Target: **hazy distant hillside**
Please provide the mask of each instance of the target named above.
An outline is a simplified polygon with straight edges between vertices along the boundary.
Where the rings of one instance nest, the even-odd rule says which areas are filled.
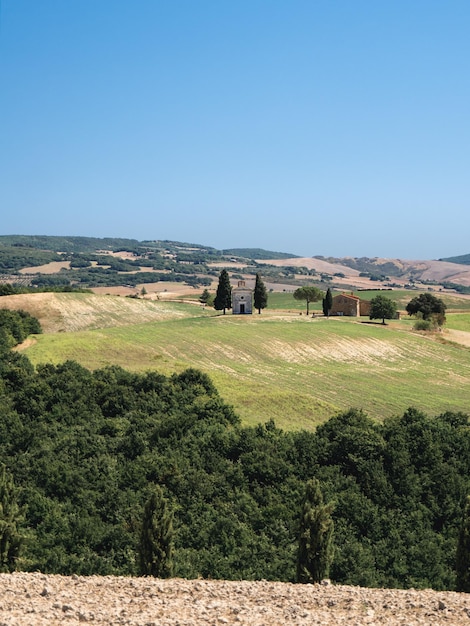
[[[344,265],[360,272],[378,274],[378,273],[390,276],[402,276],[406,274],[407,270],[407,265],[396,259],[371,258],[365,257],[344,257],[340,258],[332,257],[316,256],[315,258],[331,263]]]
[[[470,254],[467,263],[445,260],[414,260],[375,258],[362,257],[358,258],[348,257],[339,258],[318,256],[312,258],[338,265],[343,265],[359,272],[363,275],[368,275],[375,279],[387,277],[394,279],[400,279],[413,283],[420,282],[424,284],[439,284],[445,287],[458,289],[462,287],[466,289],[470,286]],[[466,257],[453,257],[457,259]]]
[[[0,235],[0,246],[24,247],[28,248],[47,250],[57,252],[87,252],[99,250],[114,250],[121,247],[134,247],[139,244],[138,240],[121,238],[104,238],[86,237],[66,236],[67,237],[58,236],[15,235]]]
[[[470,265],[470,254],[465,254],[467,255],[462,255],[453,257],[438,259],[441,261],[454,263],[466,265]]]
[[[451,289],[468,294],[470,286],[470,266],[440,261],[423,261],[417,260],[354,258],[348,257],[342,258],[315,256],[317,257],[297,257],[279,260],[271,259],[259,262],[275,266],[279,268],[296,268],[300,274],[303,269],[315,273],[322,281],[331,280],[334,287],[339,288],[363,288],[379,287],[419,289],[438,289],[442,288]]]
[[[290,253],[277,252],[269,251],[263,249],[257,248],[235,248],[231,249],[226,249],[222,250],[223,255],[230,255],[236,257],[240,257],[257,260],[280,259],[298,258],[298,256]]]
[[[193,288],[208,287],[217,277],[221,267],[231,268],[233,279],[240,279],[240,270],[246,277],[253,277],[262,268],[263,278],[272,284],[282,284],[283,288],[301,286],[307,281],[323,287],[325,282],[338,289],[401,288],[445,288],[467,293],[470,289],[470,254],[437,261],[358,257],[335,257],[315,256],[302,258],[290,253],[270,251],[259,248],[240,248],[218,249],[200,244],[157,239],[140,241],[134,239],[112,238],[5,235],[0,237],[0,283],[9,282],[32,285],[36,287],[75,286],[88,288],[125,285],[135,288],[142,285],[168,281],[183,283]],[[233,264],[235,258],[240,265],[235,272]]]
[[[163,249],[171,251],[191,250],[195,252],[203,252],[225,256],[236,256],[254,259],[271,259],[294,258],[298,255],[290,253],[270,251],[259,248],[236,248],[220,250],[200,244],[167,240],[148,240],[140,241],[133,239],[108,237],[104,238],[72,236],[20,235],[0,235],[0,246],[40,249],[56,252],[88,252],[100,250],[105,251],[114,251],[124,248],[131,250],[141,248],[150,248]]]

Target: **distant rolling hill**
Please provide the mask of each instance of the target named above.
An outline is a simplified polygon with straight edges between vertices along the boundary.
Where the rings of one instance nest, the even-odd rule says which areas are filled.
[[[288,275],[295,281],[294,274],[299,273],[298,280],[302,280],[302,274],[308,276],[310,272],[305,270],[314,270],[319,277],[326,275],[328,280],[333,279],[338,288],[363,288],[374,287],[370,280],[393,283],[399,287],[420,282],[419,289],[427,285],[460,286],[470,291],[470,254],[437,260],[409,260],[388,258],[311,256],[302,258],[289,253],[266,250],[259,248],[236,248],[218,249],[197,244],[165,240],[149,240],[140,242],[134,239],[114,238],[2,235],[0,239],[0,274],[24,272],[26,268],[31,274],[45,263],[70,261],[74,271],[58,273],[57,279],[48,279],[51,285],[53,280],[71,281],[86,286],[117,285],[121,279],[115,274],[126,271],[130,283],[130,275],[143,271],[168,272],[180,275],[177,279],[194,286],[205,284],[200,279],[214,274],[214,266],[221,267],[236,260],[247,265],[246,273],[253,276],[262,263],[270,266],[270,282],[282,282],[281,277]],[[287,268],[287,272],[280,271],[276,277],[273,272],[274,267]],[[109,259],[114,255],[121,254],[121,259]],[[90,267],[93,263],[99,267]],[[187,279],[192,274],[192,281]]]
[[[441,261],[460,264],[465,265],[470,265],[470,254],[465,254],[467,255],[462,255],[458,256],[439,259]]]
[[[375,275],[385,275],[393,282],[403,285],[411,281],[418,281],[440,283],[451,283],[470,288],[470,269],[469,265],[443,261],[409,260],[376,258],[328,257],[295,257],[290,259],[271,259],[260,262],[280,266],[305,267],[318,273],[323,273],[333,276],[343,273],[350,283],[352,278],[355,285],[359,287],[366,285],[371,286],[368,276]]]
[[[290,253],[268,251],[260,248],[234,248],[230,249],[225,249],[221,251],[224,256],[242,257],[242,258],[258,260],[275,259],[285,259],[297,258],[297,256]]]

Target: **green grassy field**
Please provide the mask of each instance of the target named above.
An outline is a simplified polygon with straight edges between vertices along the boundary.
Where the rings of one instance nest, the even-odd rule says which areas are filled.
[[[363,300],[370,300],[378,295],[385,296],[396,302],[399,310],[405,311],[407,303],[422,292],[403,289],[395,289],[390,291],[378,290],[356,291],[352,292]],[[294,312],[296,311],[305,312],[306,308],[306,301],[298,301],[294,299],[292,291],[283,292],[268,292],[268,311],[275,311],[281,310]],[[461,296],[448,293],[443,293],[437,292],[432,294],[442,299],[446,305],[449,312],[454,311],[470,311],[470,298],[465,298]],[[310,310],[313,312],[322,312],[322,302],[310,303]],[[180,299],[187,299],[198,300],[200,293],[193,292],[187,295],[182,295]],[[333,289],[333,296],[342,292],[338,289]],[[327,287],[326,285],[323,290],[326,291]]]
[[[446,314],[446,327],[450,329],[458,330],[463,331],[470,332],[470,313],[462,313],[458,314]]]
[[[451,410],[468,412],[470,392],[470,349],[438,342],[409,331],[410,324],[397,323],[385,326],[343,318],[308,318],[295,312],[283,315],[224,316],[192,306],[193,317],[189,317],[189,308],[182,317],[181,304],[176,304],[174,319],[169,315],[156,321],[72,332],[60,332],[41,335],[25,352],[34,363],[63,361],[71,358],[91,368],[117,364],[134,371],[155,369],[167,375],[190,367],[197,367],[210,375],[225,400],[232,404],[245,423],[255,423],[272,418],[285,429],[312,428],[338,411],[359,406],[376,419],[401,413],[411,405],[431,414]],[[172,303],[165,303],[166,311]]]
[[[305,301],[299,301],[294,299],[293,292],[268,292],[268,304],[267,311],[278,311],[280,310],[284,311],[301,312],[306,310],[306,305]],[[311,303],[309,307],[311,311],[322,311],[322,303],[320,302]],[[200,294],[190,294],[189,299],[197,300]],[[181,295],[181,299],[188,299],[188,296]]]
[[[382,290],[354,291],[354,294],[365,300],[370,300],[378,295],[384,296],[396,302],[399,310],[405,311],[407,305],[411,299],[419,295],[423,291],[418,291],[402,289],[394,289],[390,291]],[[448,311],[470,311],[470,298],[466,298],[458,295],[449,293],[433,292],[433,295],[443,300],[447,307]],[[334,291],[334,295],[339,292]]]

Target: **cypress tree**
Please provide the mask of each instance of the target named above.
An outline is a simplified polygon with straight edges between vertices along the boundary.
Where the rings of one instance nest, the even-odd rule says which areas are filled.
[[[267,308],[267,302],[268,298],[266,288],[261,278],[257,272],[256,276],[254,294],[254,305],[260,315],[262,309]]]
[[[466,500],[462,522],[460,530],[457,548],[456,571],[456,590],[462,592],[470,593],[470,494]]]
[[[225,315],[227,309],[231,309],[231,287],[229,277],[227,270],[223,269],[220,274],[219,281],[215,298],[214,303],[214,308],[217,310],[223,310],[223,314]]]
[[[167,578],[172,575],[173,565],[173,515],[169,508],[167,500],[163,497],[162,489],[157,486],[146,503],[144,509],[139,546],[139,566],[140,574],[162,578]]]
[[[22,513],[17,501],[18,491],[14,484],[13,479],[6,471],[5,465],[1,467],[0,474],[0,572],[9,572],[14,571],[19,554],[23,538],[19,531],[18,526],[22,519]]]
[[[328,317],[329,317],[329,313],[332,307],[333,301],[332,293],[330,288],[328,288],[326,294],[324,299],[323,297],[322,304],[323,314]]]
[[[331,516],[333,508],[332,503],[324,504],[319,481],[315,479],[307,481],[305,497],[303,504],[300,526],[299,545],[297,564],[297,582],[304,583],[317,583],[328,576],[333,554],[333,521]]]

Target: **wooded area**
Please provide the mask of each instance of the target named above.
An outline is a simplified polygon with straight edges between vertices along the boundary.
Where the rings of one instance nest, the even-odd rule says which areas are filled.
[[[301,519],[307,481],[317,478],[334,521],[333,557],[329,575],[336,582],[367,586],[454,589],[456,585],[456,551],[466,497],[470,490],[470,428],[467,414],[446,413],[432,418],[413,408],[380,424],[356,409],[338,415],[312,432],[283,432],[271,421],[255,427],[242,427],[233,410],[225,404],[208,377],[195,369],[167,377],[154,372],[135,374],[114,366],[92,372],[71,361],[56,366],[48,364],[34,369],[26,357],[4,348],[0,361],[0,458],[14,484],[10,499],[19,505],[15,527],[23,542],[18,560],[2,567],[65,574],[137,574],[139,570],[139,547],[146,504],[158,485],[172,514],[172,569],[174,576],[295,581]]]

